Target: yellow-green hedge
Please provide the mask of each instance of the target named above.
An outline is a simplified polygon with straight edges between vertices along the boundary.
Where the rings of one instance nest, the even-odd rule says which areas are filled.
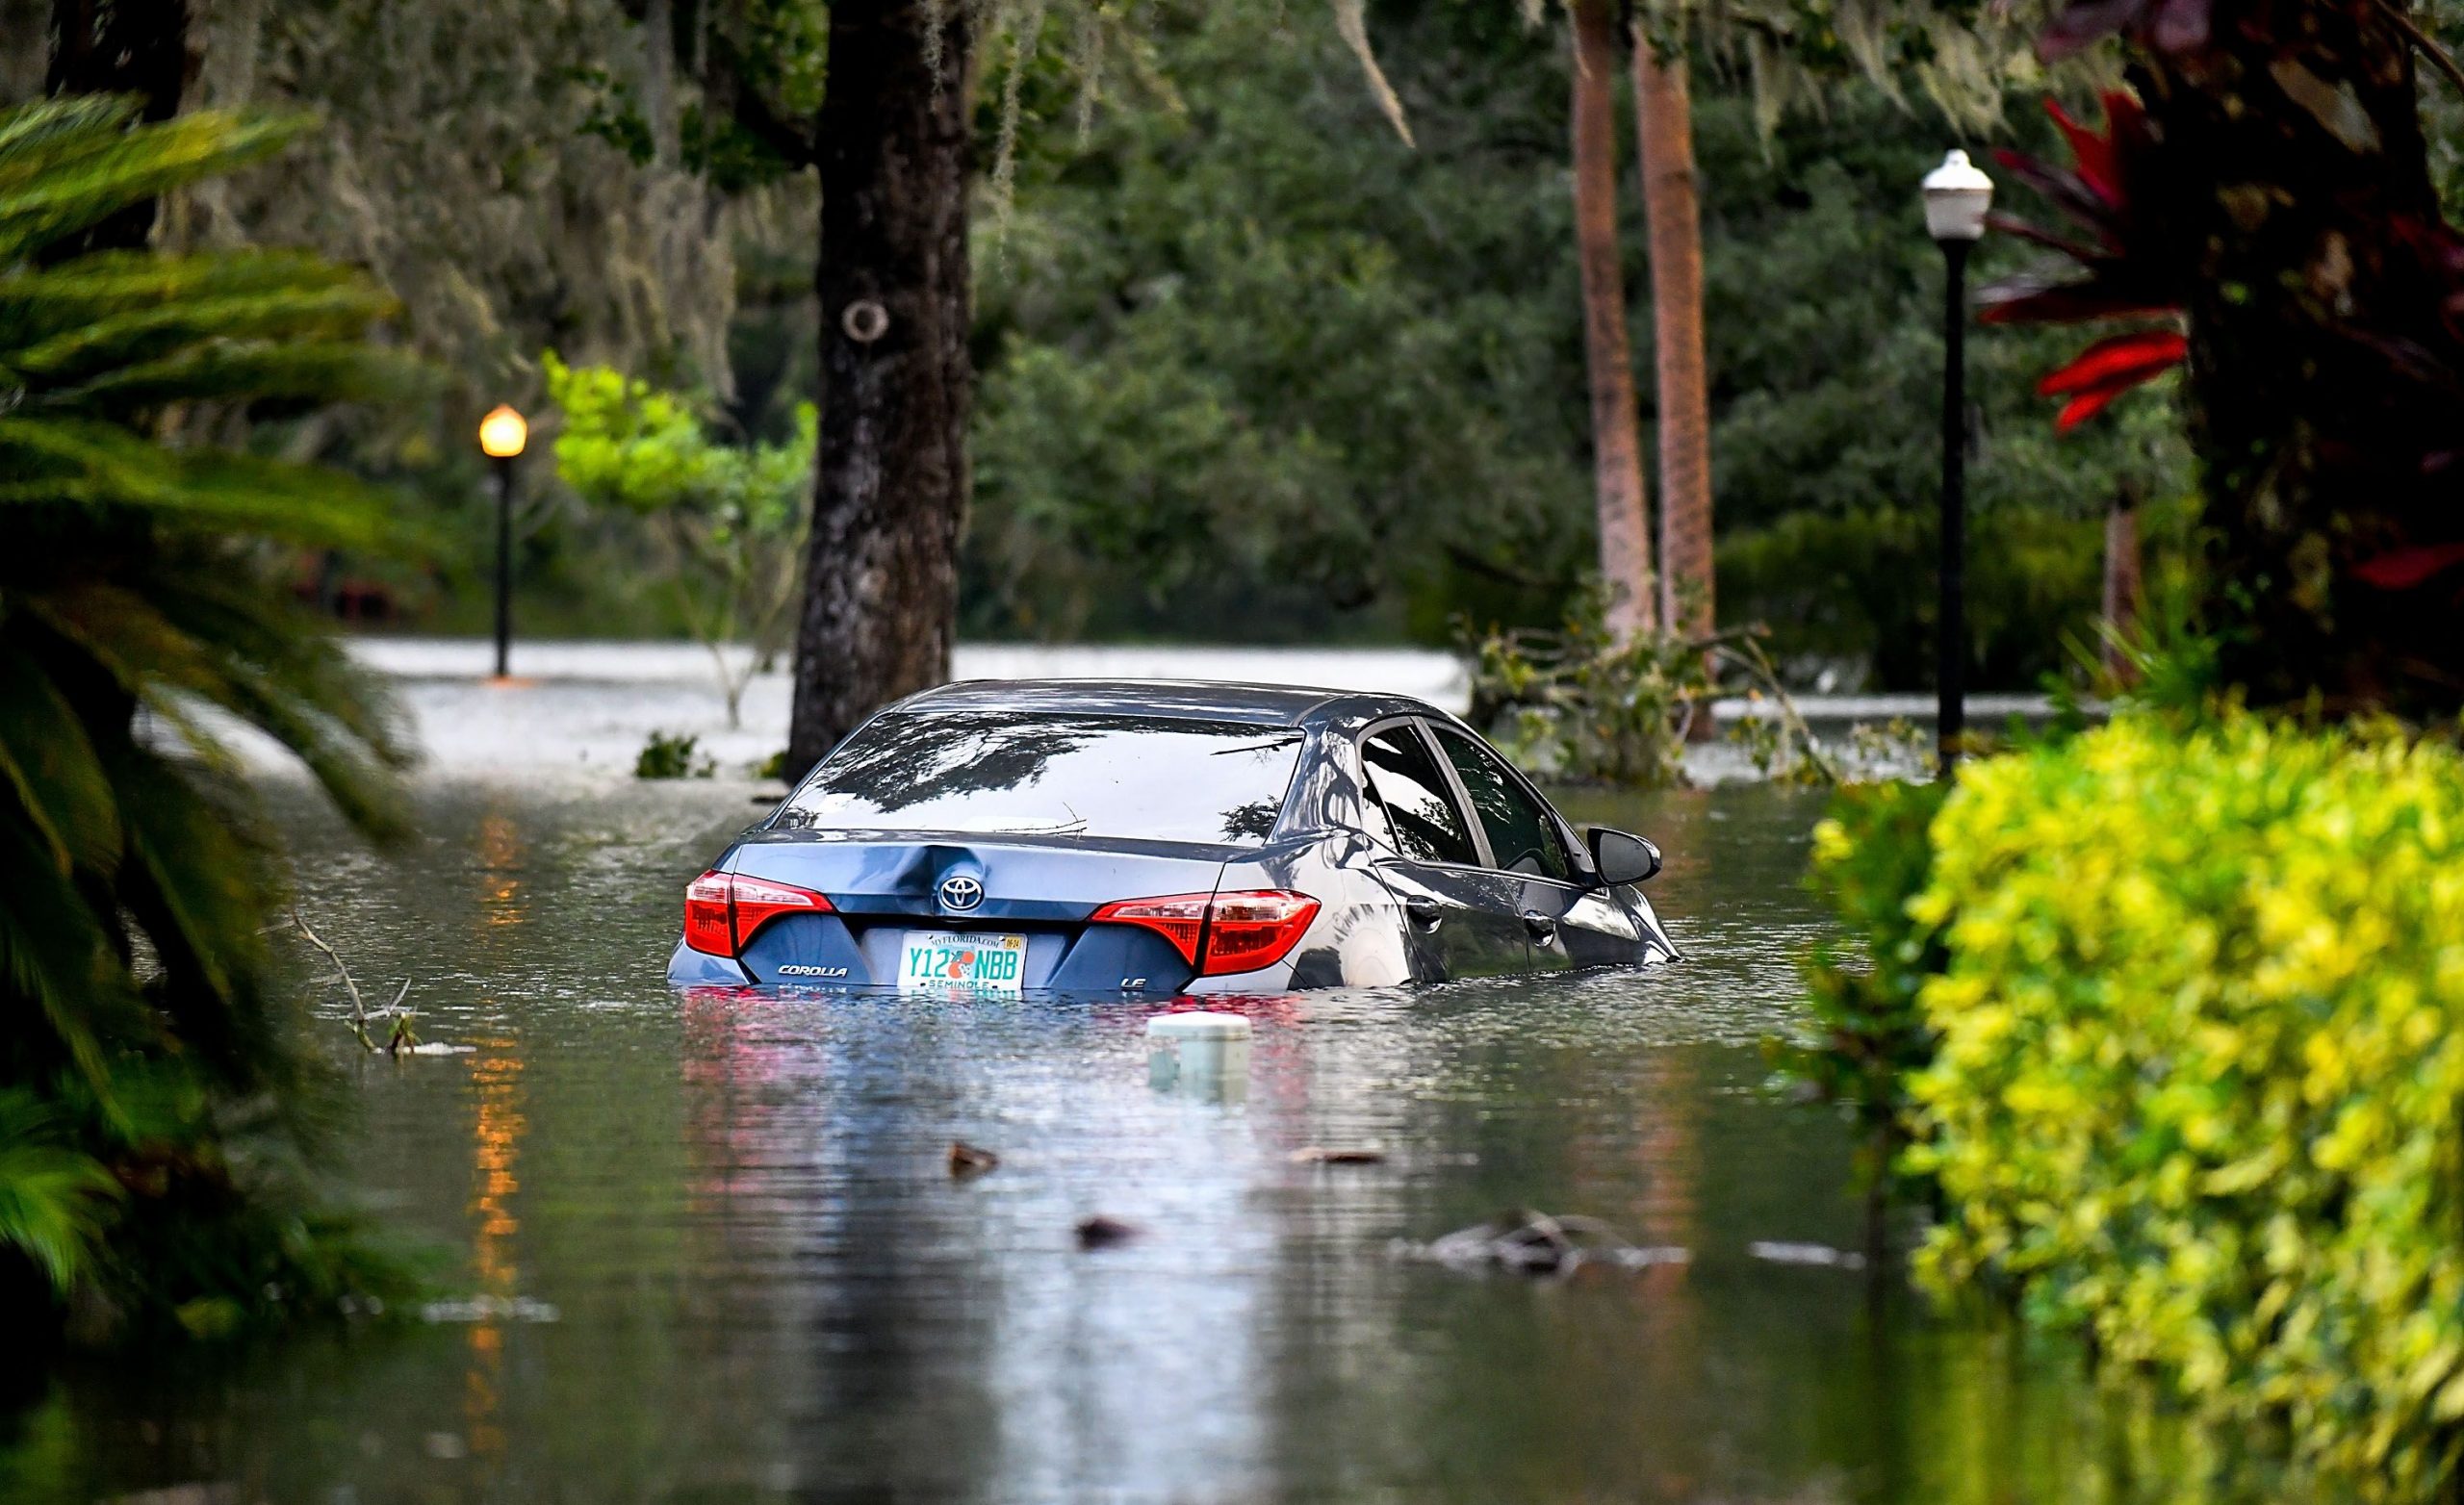
[[[2088,1330],[2111,1359],[2155,1365],[2209,1415],[2235,1424],[2286,1424],[2296,1461],[2337,1476],[2337,1490],[2393,1501],[2428,1498],[2454,1467],[2464,1397],[2464,771],[2454,750],[2386,734],[2304,731],[2238,714],[2197,730],[2134,717],[2048,748],[1971,763],[1931,828],[1932,872],[1907,912],[1945,942],[1945,965],[1916,994],[1936,1053],[1912,1079],[1910,1168],[1937,1179],[1947,1212],[1919,1256],[1919,1277],[1946,1289],[1983,1277],[2015,1288],[2035,1319]]]

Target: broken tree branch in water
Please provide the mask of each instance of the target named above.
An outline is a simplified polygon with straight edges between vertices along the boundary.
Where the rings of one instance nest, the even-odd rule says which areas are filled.
[[[419,1043],[409,1025],[410,1013],[401,1007],[412,983],[406,977],[391,1004],[373,1017],[393,1020],[387,1042],[381,1047],[371,1037],[368,1028],[372,1016],[349,970],[337,951],[309,926],[295,906],[288,917],[303,937],[334,966],[351,1003],[350,1026],[356,1038],[368,1052],[395,1055]]]

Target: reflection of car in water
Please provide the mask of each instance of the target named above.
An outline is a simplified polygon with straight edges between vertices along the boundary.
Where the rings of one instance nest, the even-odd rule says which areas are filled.
[[[974,682],[925,692],[885,709],[852,733],[764,823],[746,832],[686,892],[684,935],[669,966],[672,982],[958,989],[1004,995],[1033,988],[1138,994],[1390,984],[1482,975],[1672,959],[1676,951],[1636,885],[1658,869],[1659,853],[1642,838],[1595,827],[1585,844],[1529,783],[1458,720],[1409,697],[1225,684],[1125,681]]]

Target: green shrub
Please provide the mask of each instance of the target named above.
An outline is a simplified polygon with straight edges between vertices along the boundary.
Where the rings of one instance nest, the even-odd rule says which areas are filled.
[[[1860,1176],[1877,1195],[1885,1188],[1911,1112],[1907,1090],[1912,1074],[1932,1059],[1935,1042],[1918,1010],[1918,990],[1944,966],[1939,926],[1914,920],[1908,906],[1932,878],[1928,828],[1944,802],[1948,784],[1886,782],[1842,786],[1815,833],[1809,885],[1824,896],[1860,947],[1825,943],[1806,967],[1812,1037],[1779,1048],[1779,1067],[1816,1099],[1848,1110],[1861,1127]]]
[[[1939,929],[1941,969],[1915,995],[1937,1054],[1912,1079],[1911,1170],[1935,1177],[1947,1212],[1918,1259],[1919,1277],[1942,1291],[1982,1280],[2013,1290],[2033,1321],[2089,1332],[2106,1356],[2165,1373],[2209,1417],[2238,1426],[2283,1422],[2294,1461],[2370,1499],[2423,1500],[2452,1475],[2464,1399],[2464,757],[2384,730],[2308,732],[2236,713],[2187,733],[2139,714],[2061,744],[1968,764],[1931,829],[1930,878],[1903,913],[1861,916],[1883,938]],[[1888,874],[1907,833],[1878,827],[1881,842],[1861,855],[1825,838],[1830,870]]]
[[[637,779],[654,780],[714,777],[715,760],[700,752],[699,737],[694,734],[672,734],[653,729],[637,756],[634,774]]]

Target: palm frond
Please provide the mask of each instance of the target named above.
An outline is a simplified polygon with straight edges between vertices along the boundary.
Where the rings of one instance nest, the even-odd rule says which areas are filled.
[[[260,990],[268,963],[262,930],[267,900],[276,891],[266,846],[229,802],[210,800],[199,782],[158,754],[132,744],[105,754],[118,790],[128,852],[117,887],[122,902],[156,952],[161,966],[145,986],[148,1003],[165,1016],[186,1053],[201,1060],[226,1087],[244,1092],[290,1069],[290,1054],[277,1040]]]
[[[137,290],[69,305],[56,300],[39,284],[52,279],[40,272],[0,279],[0,365],[19,383],[39,391],[47,384],[72,383],[89,373],[123,365],[158,360],[171,352],[199,344],[303,339],[325,341],[361,338],[370,323],[395,310],[393,300],[361,279],[318,280],[263,278],[177,288],[167,293]]]
[[[167,448],[122,425],[84,418],[39,418],[20,413],[0,418],[0,513],[13,506],[52,505],[87,510],[118,507],[148,513],[172,525],[199,530],[252,534],[308,546],[383,550],[396,545],[398,531],[381,493],[338,472],[222,450]]]
[[[119,851],[119,833],[112,795],[81,719],[38,662],[19,644],[0,642],[0,778],[17,800],[28,823],[50,850],[57,871],[64,878],[80,867],[107,875]]]
[[[0,1091],[0,1247],[14,1248],[41,1271],[57,1293],[64,1295],[90,1267],[112,1204],[119,1198],[120,1186],[98,1161],[60,1142],[53,1115],[34,1094],[19,1090]]]
[[[0,874],[8,882],[8,902],[0,906],[0,976],[13,1001],[40,1019],[39,1036],[29,1019],[13,1019],[5,1029],[12,1055],[26,1055],[18,1069],[70,1070],[106,1098],[111,1068],[103,1041],[124,1042],[142,1035],[134,980],[127,973],[120,940],[105,931],[75,880],[58,872],[44,844],[19,822],[0,820]]]
[[[128,305],[25,344],[0,343],[0,368],[36,401],[59,390],[90,381],[95,373],[161,361],[188,349],[301,340],[328,343],[360,338],[369,322],[387,306],[361,286],[328,289],[304,288],[198,296],[153,306]],[[0,300],[15,293],[10,281],[0,281]],[[227,389],[194,394],[207,396],[230,395]],[[0,324],[0,342],[5,342],[7,327]]]
[[[124,206],[270,152],[298,126],[203,113],[144,125],[126,100],[59,99],[0,113],[0,1241],[40,1265],[58,1290],[90,1273],[141,1320],[209,1329],[225,1316],[268,1308],[267,1285],[330,1293],[362,1275],[306,1230],[316,1219],[295,1182],[281,1190],[241,1163],[249,1120],[295,1100],[303,1061],[276,1005],[265,918],[283,897],[282,867],[247,799],[226,717],[267,733],[304,763],[356,826],[381,832],[398,820],[393,773],[408,756],[393,703],[291,605],[267,565],[286,545],[384,550],[405,539],[386,495],[344,473],[252,453],[246,436],[251,403],[299,407],[404,391],[413,368],[367,339],[392,302],[365,276],[295,255],[93,252],[38,266],[38,253]],[[15,1133],[6,1111],[11,1093],[31,1098],[58,1128],[58,1145]],[[305,1122],[277,1110],[276,1134],[296,1148]],[[130,1187],[115,1214],[97,1188]]]
[[[148,599],[169,625],[216,654],[222,689],[214,702],[276,739],[305,765],[339,809],[361,829],[381,835],[398,832],[404,825],[398,790],[390,775],[412,762],[412,748],[398,705],[379,683],[327,637],[301,632],[295,610],[276,597],[234,583],[233,576],[192,572],[149,594]]]
[[[393,701],[331,642],[302,634],[284,607],[202,571],[166,572],[143,595],[118,586],[89,583],[61,589],[29,604],[53,627],[77,641],[131,695],[162,707],[164,691],[215,704],[270,736],[301,759],[345,814],[364,829],[383,832],[398,829],[398,800],[387,774],[410,760],[407,746]],[[184,739],[202,751],[213,747],[212,734],[192,723],[181,726]]]
[[[423,368],[409,355],[372,347],[356,340],[211,340],[133,364],[112,364],[90,377],[53,389],[27,402],[29,413],[48,414],[67,409],[112,416],[181,402],[244,395],[250,401],[390,399],[407,395],[420,383]]]
[[[32,128],[0,134],[0,263],[8,263],[92,225],[130,205],[224,172],[271,154],[308,126],[305,116],[241,117],[215,111],[192,112],[160,123],[131,124],[135,108],[126,100],[97,111],[89,100],[44,100],[18,108],[21,114],[57,118],[31,121]]]
[[[96,132],[121,129],[138,118],[141,104],[133,98],[88,94],[64,94],[0,115],[0,163],[13,163],[39,152],[46,143],[86,138]]]

